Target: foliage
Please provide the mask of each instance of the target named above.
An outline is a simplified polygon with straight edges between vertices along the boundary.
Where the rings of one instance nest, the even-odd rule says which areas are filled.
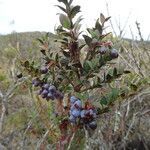
[[[49,33],[41,33],[37,32],[31,33],[13,33],[9,35],[0,36],[0,94],[0,104],[1,114],[0,123],[4,120],[0,139],[0,143],[10,149],[60,149],[60,147],[66,149],[129,149],[143,149],[149,146],[149,98],[150,94],[149,86],[150,82],[149,77],[149,43],[144,41],[140,42],[134,40],[120,39],[120,37],[113,37],[112,33],[108,34],[104,34],[104,30],[108,19],[103,14],[97,19],[93,28],[88,28],[86,34],[80,30],[81,26],[82,17],[77,15],[80,11],[80,6],[72,6],[73,1],[59,0],[61,3],[58,7],[64,12],[60,16],[60,25],[56,29],[56,35]],[[43,94],[38,92],[44,91],[47,86],[51,86],[55,87],[54,97],[47,97],[47,93],[42,99]],[[75,102],[71,103],[71,96],[76,98]],[[30,78],[22,82],[29,73]],[[19,60],[24,67],[24,71],[20,66]],[[80,85],[77,89],[75,85]],[[7,111],[3,112],[5,107]],[[36,80],[41,82],[35,82]],[[63,93],[63,99],[61,98]]]
[[[78,128],[78,126],[84,127],[85,126],[88,131],[90,127],[93,131],[97,126],[95,121],[96,121],[95,115],[99,113],[98,109],[101,108],[95,106],[90,101],[90,97],[85,95],[87,95],[91,92],[90,91],[98,89],[110,84],[125,73],[130,73],[130,71],[125,71],[119,68],[115,67],[115,61],[111,61],[117,58],[119,54],[117,50],[113,48],[112,42],[104,39],[110,33],[104,34],[105,24],[111,17],[106,17],[102,14],[100,14],[100,17],[96,20],[94,28],[87,28],[88,35],[83,35],[84,42],[81,43],[80,36],[83,31],[80,31],[82,16],[77,17],[77,15],[80,11],[80,6],[77,5],[75,6],[72,5],[73,0],[61,0],[64,6],[56,5],[64,12],[59,14],[60,25],[56,29],[56,34],[57,36],[55,42],[60,44],[59,51],[55,51],[51,49],[51,45],[48,32],[44,37],[37,39],[39,41],[43,60],[42,65],[37,62],[33,61],[25,60],[27,61],[21,61],[22,66],[24,66],[26,70],[31,76],[33,80],[32,82],[35,87],[38,91],[40,96],[36,98],[41,99],[42,98],[48,100],[46,101],[57,99],[54,103],[56,103],[51,113],[56,113],[60,118],[60,122],[59,127],[63,138],[65,135],[65,140],[70,141],[68,136],[70,136],[70,129],[67,127],[73,124],[73,127]],[[117,99],[119,92],[117,88],[112,88],[110,93],[101,98],[100,103],[103,108],[104,105],[110,108]],[[77,100],[81,96],[87,98],[85,99]],[[70,102],[74,96],[75,102]]]

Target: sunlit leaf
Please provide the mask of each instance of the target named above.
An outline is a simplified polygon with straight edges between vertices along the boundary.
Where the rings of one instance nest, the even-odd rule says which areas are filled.
[[[61,25],[65,28],[70,29],[71,28],[71,24],[69,19],[66,15],[62,14],[60,14],[59,18]]]
[[[83,65],[85,60],[87,56],[87,52],[89,48],[86,44],[82,49],[81,47],[80,54],[80,62],[83,67]]]
[[[62,11],[66,13],[66,9],[61,6],[57,5],[54,6],[56,6],[62,10]]]
[[[100,20],[103,25],[105,21],[105,17],[101,12],[100,16]]]
[[[28,68],[30,64],[29,61],[26,61],[23,63],[24,67]]]
[[[58,2],[61,2],[65,4],[65,5],[68,4],[68,0],[58,0]]]
[[[36,39],[42,44],[44,44],[44,41],[42,39],[38,38]]]
[[[70,17],[73,18],[77,15],[76,14],[80,12],[80,6],[78,5],[72,8],[70,13]]]
[[[105,22],[109,20],[111,17],[107,17],[105,20]]]
[[[99,32],[101,35],[103,30],[101,24],[99,23],[99,19],[97,19],[95,26],[95,27]]]
[[[92,38],[88,37],[90,36],[84,35],[83,36],[85,41],[88,46],[90,46],[91,42],[92,42]]]
[[[101,98],[100,103],[102,105],[107,105],[108,103],[107,98],[105,96]]]

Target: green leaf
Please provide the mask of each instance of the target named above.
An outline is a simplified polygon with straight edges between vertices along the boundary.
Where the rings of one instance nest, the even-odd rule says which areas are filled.
[[[62,11],[66,13],[66,9],[61,6],[57,5],[54,6],[56,6],[62,10]]]
[[[128,70],[124,70],[123,73],[128,74],[132,72]]]
[[[119,89],[115,88],[113,88],[111,92],[112,99],[115,99],[113,100],[117,99],[117,98],[119,95]]]
[[[130,87],[133,91],[136,91],[138,89],[137,85],[133,84],[131,84]]]
[[[98,29],[93,29],[87,28],[87,31],[91,34],[92,38],[94,38],[99,39],[100,33]]]
[[[99,59],[99,64],[101,68],[104,64],[105,66],[105,61],[103,57],[101,56]]]
[[[87,54],[87,50],[90,48],[86,45],[85,45],[81,48],[80,53],[80,62],[83,67],[83,65],[84,64]]]
[[[93,58],[91,62],[92,64],[92,68],[94,71],[98,71],[95,69],[97,69],[99,62],[99,58],[94,58],[94,60]]]
[[[73,18],[77,15],[76,14],[80,12],[80,6],[78,5],[72,8],[70,13],[70,17]]]
[[[83,69],[86,70],[84,71],[88,73],[91,68],[88,62],[88,60],[86,60],[83,64]]]
[[[107,96],[109,100],[109,103],[111,103],[117,100],[117,99],[119,95],[119,90],[116,88],[112,88],[112,90]]]
[[[75,37],[77,37],[83,32],[81,31],[80,33],[81,24],[75,24],[74,29],[74,33]]]
[[[70,0],[69,3],[69,5],[71,5],[73,1],[74,0]]]
[[[71,27],[71,23],[69,19],[66,15],[62,14],[60,14],[59,18],[61,25],[65,28],[70,29]]]
[[[57,53],[55,57],[55,61],[58,62],[59,60],[59,54]]]
[[[109,20],[111,17],[107,17],[105,20],[105,22]]]
[[[116,77],[117,75],[117,68],[114,68],[113,72],[113,76]]]
[[[103,30],[101,24],[99,23],[99,19],[97,19],[95,26],[95,27],[99,32],[101,35]]]
[[[38,38],[36,39],[42,44],[44,44],[44,41],[42,39]]]
[[[61,52],[63,53],[65,57],[70,57],[70,53],[65,51]]]
[[[58,2],[61,2],[65,4],[66,6],[68,4],[68,0],[58,0]]]
[[[82,16],[79,16],[74,24],[74,26],[79,24],[83,19]]]
[[[105,96],[101,98],[100,103],[102,105],[107,105],[108,103],[107,98]]]
[[[90,46],[91,42],[92,42],[92,38],[88,37],[90,36],[84,35],[83,36],[85,41],[88,46]]]
[[[105,21],[105,17],[101,12],[100,16],[100,20],[102,24],[103,25]]]
[[[109,74],[107,74],[106,77],[106,81],[109,82],[111,81],[113,77]]]
[[[108,74],[112,76],[113,78],[113,69],[109,69]]]
[[[87,61],[87,63],[90,67],[91,70],[93,67],[92,62],[87,60],[86,63]]]
[[[87,30],[92,37],[96,36],[95,35],[93,30],[89,28],[87,28]]]
[[[30,64],[29,61],[25,61],[23,64],[24,67],[28,68]]]

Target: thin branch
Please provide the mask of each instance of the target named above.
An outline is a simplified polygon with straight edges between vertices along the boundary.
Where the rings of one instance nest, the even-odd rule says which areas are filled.
[[[135,122],[136,116],[138,113],[137,113],[133,114],[133,116],[132,121],[126,134],[124,138],[125,142],[128,138],[129,134],[130,133]]]
[[[67,150],[70,150],[71,146],[72,143],[75,136],[75,132],[74,132],[70,140]]]
[[[37,150],[40,149],[41,144],[43,143],[49,133],[50,129],[48,129],[42,138],[37,144],[37,149],[36,147]]]
[[[4,120],[5,115],[8,113],[8,104],[7,104],[9,99],[12,97],[14,90],[28,79],[30,77],[25,77],[23,78],[19,79],[21,80],[16,80],[18,81],[14,84],[10,86],[10,87],[5,94],[2,94],[2,92],[0,92],[1,94],[0,95],[2,99],[2,111],[0,119],[0,134],[3,130],[3,126]]]
[[[116,33],[112,22],[111,19],[109,21],[113,31],[116,37],[117,37],[117,33]],[[108,3],[106,1],[106,7],[108,16],[110,16]]]

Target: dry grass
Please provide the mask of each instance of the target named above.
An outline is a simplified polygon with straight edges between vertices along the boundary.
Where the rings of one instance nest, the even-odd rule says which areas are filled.
[[[115,46],[120,49],[120,56],[117,62],[117,66],[123,66],[127,69],[131,70],[132,72],[130,75],[122,77],[119,82],[119,86],[127,86],[130,82],[137,86],[137,90],[130,92],[123,98],[118,100],[108,113],[105,113],[99,116],[98,117],[98,127],[95,132],[91,132],[87,133],[87,131],[83,129],[78,132],[72,137],[72,141],[67,148],[72,150],[75,149],[99,150],[124,149],[130,150],[131,149],[147,150],[150,149],[149,138],[150,140],[150,119],[149,121],[150,113],[150,80],[149,76],[150,72],[149,64],[150,58],[150,49],[149,45],[146,45],[144,41],[140,43],[136,41],[126,41],[125,43],[123,39],[117,39]],[[10,70],[9,63],[4,65],[1,64],[1,71],[7,72],[5,77],[1,77],[3,81],[0,83],[0,111],[1,117],[3,112],[1,108],[3,107],[3,95],[7,95],[6,99],[7,105],[7,109],[8,113],[5,112],[3,119],[3,129],[0,135],[0,144],[9,149],[26,149],[30,150],[35,149],[55,149],[55,143],[60,132],[56,129],[57,119],[53,125],[50,121],[55,118],[48,113],[51,106],[47,107],[47,104],[43,103],[39,105],[40,100],[37,102],[32,96],[32,90],[28,86],[30,81],[24,82],[14,82],[15,78],[8,73]],[[16,83],[17,88],[13,88],[15,84]],[[79,141],[78,137],[82,137]],[[95,97],[97,96],[95,93]]]

